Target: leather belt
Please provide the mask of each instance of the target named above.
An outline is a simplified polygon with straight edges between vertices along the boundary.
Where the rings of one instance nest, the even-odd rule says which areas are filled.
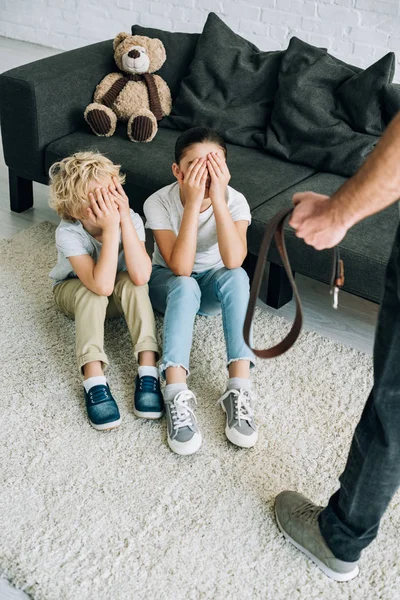
[[[291,268],[287,252],[284,235],[284,224],[293,211],[294,207],[279,211],[266,226],[257,261],[250,292],[250,297],[244,324],[243,333],[245,342],[259,358],[273,358],[281,355],[293,346],[300,334],[303,322],[303,313],[301,301]],[[257,300],[259,294],[269,249],[273,238],[274,238],[284,267],[293,291],[296,307],[295,319],[289,332],[284,339],[274,346],[263,350],[252,348],[250,340],[251,334],[251,327]],[[338,293],[344,282],[344,265],[340,257],[339,247],[334,247],[332,251],[333,255],[332,264],[331,287],[330,293],[333,294],[333,308],[338,308]]]

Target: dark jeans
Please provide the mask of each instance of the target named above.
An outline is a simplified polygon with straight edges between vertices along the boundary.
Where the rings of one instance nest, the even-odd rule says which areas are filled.
[[[377,534],[381,518],[400,483],[400,227],[399,227],[387,268],[384,295],[380,310],[374,346],[374,385],[355,431],[345,469],[340,478],[340,488],[330,499],[329,503],[320,516],[319,522],[321,531],[328,545],[337,558],[347,561],[357,561],[361,551],[373,541]]]

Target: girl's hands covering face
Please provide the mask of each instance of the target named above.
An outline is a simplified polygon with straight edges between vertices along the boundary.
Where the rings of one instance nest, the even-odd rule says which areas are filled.
[[[207,167],[211,181],[209,191],[210,199],[213,201],[220,198],[225,198],[226,190],[231,177],[225,158],[221,156],[219,152],[212,152],[207,155]]]
[[[178,180],[182,196],[185,204],[190,205],[195,205],[200,207],[204,198],[205,190],[205,186],[208,174],[206,158],[202,157],[203,158],[195,158],[189,166],[184,176],[183,176],[182,172],[178,178]]]

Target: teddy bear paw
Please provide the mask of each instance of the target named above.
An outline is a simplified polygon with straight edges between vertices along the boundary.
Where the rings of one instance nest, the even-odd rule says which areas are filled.
[[[85,112],[85,119],[95,134],[101,136],[109,137],[115,132],[117,120],[115,113],[109,108],[97,103],[93,103],[88,106]]]
[[[128,126],[128,135],[131,141],[138,142],[147,142],[151,141],[154,137],[157,131],[157,120],[151,112],[150,114],[134,115],[129,119]]]

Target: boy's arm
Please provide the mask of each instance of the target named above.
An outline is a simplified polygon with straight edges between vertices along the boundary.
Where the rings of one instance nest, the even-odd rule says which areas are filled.
[[[140,240],[135,226],[132,221],[129,204],[129,200],[117,178],[113,177],[113,181],[114,185],[109,186],[109,191],[119,210],[121,226],[122,241],[127,269],[130,278],[135,285],[139,286],[144,285],[149,281],[152,267],[150,258],[145,247],[145,243]]]
[[[230,174],[225,160],[220,157],[218,153],[210,153],[207,158],[207,166],[211,177],[210,196],[213,206],[214,214],[216,222],[218,243],[221,257],[226,268],[230,269],[237,268],[241,266],[247,254],[247,240],[246,236],[248,225],[248,220],[233,221],[225,196],[228,183],[230,178]]]
[[[96,190],[96,201],[92,193],[90,196],[91,207],[88,211],[89,217],[94,223],[102,229],[102,245],[99,260],[96,264],[91,256],[87,254],[78,256],[74,256],[68,257],[74,271],[78,277],[87,288],[96,294],[103,296],[108,296],[113,293],[117,268],[119,244],[119,214],[118,209],[113,202],[109,200],[106,193],[101,194],[99,190]]]

